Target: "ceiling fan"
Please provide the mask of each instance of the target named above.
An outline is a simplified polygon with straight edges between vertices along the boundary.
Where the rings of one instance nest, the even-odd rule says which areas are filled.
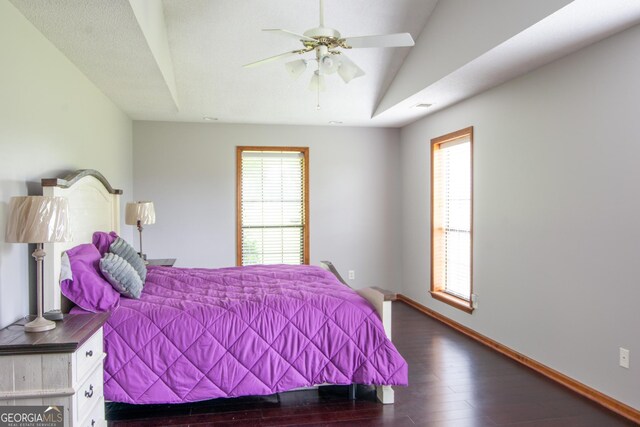
[[[415,45],[412,36],[408,33],[400,33],[384,35],[375,35],[343,38],[339,31],[324,26],[324,0],[319,0],[320,18],[319,26],[308,30],[301,34],[283,29],[263,29],[269,32],[296,39],[302,43],[302,48],[277,55],[244,65],[244,67],[253,67],[277,60],[315,51],[315,58],[309,59],[300,59],[286,63],[285,67],[293,78],[298,78],[306,69],[310,62],[317,61],[317,66],[309,85],[309,89],[318,92],[325,89],[324,75],[337,73],[346,84],[355,78],[364,76],[365,72],[346,56],[341,50],[359,48],[408,47]]]

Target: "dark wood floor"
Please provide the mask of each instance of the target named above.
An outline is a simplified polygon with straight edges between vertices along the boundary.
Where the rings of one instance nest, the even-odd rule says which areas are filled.
[[[139,406],[112,403],[107,405],[107,418],[111,427],[156,426],[166,425],[179,426],[231,425],[252,426],[330,425],[361,426],[447,426],[464,427],[478,426],[602,427],[629,426],[634,424],[573,393],[540,375],[485,347],[400,302],[393,305],[393,341],[409,365],[409,387],[396,387],[396,402],[393,406],[376,403],[373,388],[359,387],[357,401],[348,401],[346,387],[332,387],[317,391],[301,391],[263,397],[212,400],[195,404]]]

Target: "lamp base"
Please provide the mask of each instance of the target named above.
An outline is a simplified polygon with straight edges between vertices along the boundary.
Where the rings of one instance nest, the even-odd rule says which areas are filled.
[[[147,255],[143,253],[139,252],[136,254],[138,254],[146,266],[149,262],[147,260]]]
[[[36,317],[34,320],[24,325],[25,332],[42,332],[50,330],[55,328],[56,326],[55,322],[46,319],[42,317]]]
[[[43,317],[48,320],[54,321],[58,321],[63,320],[64,316],[61,310],[55,309],[56,310],[51,310],[43,314]]]

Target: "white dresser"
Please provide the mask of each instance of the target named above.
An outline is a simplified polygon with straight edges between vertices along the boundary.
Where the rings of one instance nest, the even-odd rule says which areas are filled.
[[[64,426],[106,426],[104,407],[103,384],[103,325],[108,317],[108,313],[66,315],[63,321],[56,322],[56,328],[50,331],[39,333],[24,333],[22,325],[26,321],[18,322],[0,331],[0,406],[33,405],[63,406]]]

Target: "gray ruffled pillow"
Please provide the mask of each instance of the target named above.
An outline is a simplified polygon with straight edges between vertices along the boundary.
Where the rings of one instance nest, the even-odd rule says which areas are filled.
[[[144,283],[146,279],[147,269],[142,259],[132,246],[123,239],[119,237],[109,246],[109,252],[119,256],[128,262],[135,270]]]
[[[112,253],[108,252],[104,256],[100,261],[100,268],[104,276],[111,285],[121,294],[130,298],[139,299],[143,288],[143,281],[131,264],[121,257]]]

